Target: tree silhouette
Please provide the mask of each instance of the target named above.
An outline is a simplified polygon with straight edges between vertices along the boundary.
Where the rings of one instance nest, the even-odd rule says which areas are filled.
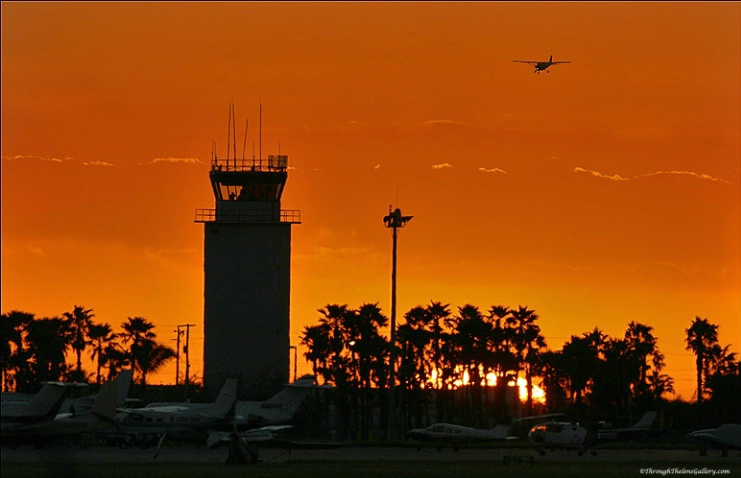
[[[606,336],[596,328],[590,333],[586,333],[579,337],[572,335],[569,341],[564,344],[561,353],[562,360],[561,362],[563,373],[567,378],[572,403],[578,406],[582,405],[583,398],[592,381],[600,359],[600,354],[605,344]]]
[[[108,367],[108,374],[107,379],[111,380],[115,378],[121,370],[132,365],[130,354],[118,342],[114,341],[109,343],[105,346],[100,365]]]
[[[538,356],[546,347],[546,342],[540,331],[540,327],[535,323],[538,317],[534,310],[527,309],[527,307],[520,306],[515,310],[511,310],[510,315],[507,319],[507,323],[514,329],[512,340],[516,352],[520,367],[524,366],[526,382],[527,396],[527,401],[526,405],[528,414],[532,413],[533,403],[532,397],[533,389],[533,372],[538,360]]]
[[[686,328],[686,349],[692,351],[696,357],[697,402],[702,404],[703,398],[703,377],[707,378],[708,372],[707,368],[710,362],[710,357],[713,351],[713,348],[717,346],[718,339],[717,332],[718,326],[710,323],[707,318],[696,317],[687,330]]]
[[[344,326],[348,348],[352,358],[350,362],[353,369],[350,374],[353,378],[352,385],[359,390],[360,408],[360,429],[362,438],[367,438],[370,431],[372,415],[370,392],[372,385],[378,384],[381,379],[378,374],[384,375],[388,372],[385,366],[385,356],[388,349],[386,339],[380,336],[379,329],[386,326],[388,320],[382,313],[377,304],[364,303],[355,311],[349,311],[344,317]]]
[[[101,324],[91,323],[88,329],[88,344],[92,346],[91,359],[96,362],[96,383],[101,384],[101,370],[102,366],[106,361],[105,352],[106,354],[106,347],[116,339],[116,334],[114,334],[110,325],[105,323]]]
[[[350,376],[349,357],[344,353],[346,346],[346,321],[348,317],[354,313],[347,305],[328,304],[325,308],[319,309],[321,316],[319,320],[320,324],[326,326],[329,349],[327,356],[327,364],[326,369],[322,371],[326,380],[332,382],[339,388],[344,390],[347,387]]]
[[[151,373],[155,373],[163,367],[168,362],[176,356],[176,352],[171,348],[158,343],[153,340],[145,340],[138,344],[132,345],[131,352],[133,358],[141,374],[141,385],[146,387],[146,382],[147,376]]]
[[[327,368],[327,363],[330,352],[330,328],[326,323],[313,326],[305,326],[304,331],[301,337],[301,344],[307,347],[307,352],[304,353],[305,358],[312,363],[313,374],[317,377],[322,377],[325,383],[327,382],[324,372]]]
[[[405,314],[405,323],[398,326],[396,336],[400,352],[398,356],[399,364],[397,376],[400,383],[402,406],[402,420],[407,426],[412,427],[412,420],[421,426],[423,410],[426,403],[423,390],[427,386],[431,386],[431,364],[427,359],[428,353],[427,349],[430,344],[431,334],[425,329],[427,312],[424,307],[414,307]]]
[[[468,383],[463,389],[469,393],[466,401],[468,421],[475,421],[479,424],[483,422],[484,412],[482,392],[485,380],[486,371],[493,368],[494,364],[493,357],[490,347],[490,340],[492,336],[492,325],[475,305],[467,304],[459,308],[458,314],[448,320],[448,325],[452,330],[452,342],[455,352],[456,362],[460,367],[460,380],[465,384],[465,376],[468,376]]]
[[[141,317],[129,317],[121,326],[124,331],[120,336],[125,344],[128,345],[128,357],[133,368],[139,372],[141,386],[146,387],[146,379],[148,374],[161,368],[168,361],[176,356],[176,352],[170,348],[156,342],[156,335],[153,331],[155,326],[145,318]]]
[[[38,383],[44,381],[57,381],[66,379],[69,369],[65,360],[65,354],[68,344],[69,331],[67,322],[60,317],[36,319],[27,324],[26,346],[24,353],[29,367],[20,370],[16,378],[19,391],[27,391]]]
[[[75,377],[77,381],[85,381],[85,375],[82,369],[81,359],[82,353],[87,345],[86,338],[93,316],[92,309],[85,309],[84,307],[75,305],[73,311],[63,313],[63,317],[65,318],[70,339],[69,342],[72,349],[76,355],[76,362]]]
[[[28,324],[34,320],[34,314],[15,310],[2,315],[0,323],[0,350],[2,366],[2,391],[9,391],[15,388],[15,375],[26,363],[26,358],[24,354],[24,337],[27,330]]]

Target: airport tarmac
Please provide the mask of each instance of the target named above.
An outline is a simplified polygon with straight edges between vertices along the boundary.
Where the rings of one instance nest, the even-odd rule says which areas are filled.
[[[719,451],[709,450],[707,456],[700,456],[698,450],[643,449],[599,449],[596,456],[586,453],[581,456],[575,451],[547,451],[543,457],[531,448],[464,448],[457,451],[450,449],[437,450],[433,448],[393,447],[370,446],[366,447],[349,446],[333,449],[298,449],[262,448],[258,451],[261,463],[315,462],[482,462],[504,463],[508,457],[514,461],[532,456],[532,463],[650,463],[665,467],[680,464],[711,465],[718,466],[727,464],[738,470],[741,465],[741,452],[733,451],[726,457],[722,457]],[[145,450],[138,448],[121,449],[114,447],[99,446],[87,448],[57,446],[38,449],[28,446],[21,446],[16,449],[2,447],[2,464],[42,463],[117,464],[169,463],[182,464],[212,464],[225,463],[228,453],[226,446],[215,449],[187,446],[163,447],[155,459],[155,448]]]

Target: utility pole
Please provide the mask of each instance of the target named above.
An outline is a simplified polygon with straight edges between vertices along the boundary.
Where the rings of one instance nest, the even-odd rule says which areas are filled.
[[[189,383],[190,385],[189,378],[190,365],[189,356],[189,335],[190,327],[194,327],[196,324],[182,324],[184,325],[177,325],[178,341],[177,366],[179,375],[179,349],[180,337],[184,332],[180,329],[185,327],[185,344],[183,348],[183,351],[185,355],[185,377],[184,381],[185,385],[185,399],[188,400]],[[179,380],[175,382],[179,385]]]
[[[392,211],[389,205],[389,214],[383,218],[384,224],[388,228],[392,229],[393,246],[392,249],[392,286],[391,309],[390,336],[390,361],[389,384],[389,436],[392,440],[396,438],[396,393],[395,389],[396,341],[396,298],[397,254],[397,229],[405,226],[414,216],[403,216],[399,208]]]
[[[176,386],[180,385],[179,384],[180,357],[180,338],[183,332],[180,329],[181,325],[178,325],[176,331],[175,329],[176,335]]]

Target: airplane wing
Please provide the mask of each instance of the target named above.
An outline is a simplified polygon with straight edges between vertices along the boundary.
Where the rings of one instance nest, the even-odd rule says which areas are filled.
[[[551,65],[560,64],[561,64],[571,63],[571,61],[553,61],[555,62],[551,62]]]
[[[535,61],[519,60],[513,60],[513,62],[526,63],[526,64],[535,65],[540,62]]]
[[[274,440],[279,432],[292,428],[292,425],[284,425],[280,426],[268,426],[235,433],[241,438],[249,442],[265,442]],[[229,443],[232,439],[235,432],[215,431],[209,431],[209,437],[207,441],[207,446],[211,448],[215,447],[222,443]]]

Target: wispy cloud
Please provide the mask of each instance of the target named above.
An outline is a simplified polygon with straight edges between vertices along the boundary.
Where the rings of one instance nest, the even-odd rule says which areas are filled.
[[[435,120],[428,120],[423,123],[424,126],[447,125],[471,126],[473,126],[469,123],[460,121],[445,119],[439,119]]]
[[[507,174],[507,172],[499,168],[493,168],[489,169],[484,167],[479,167],[478,170],[482,172],[489,173],[500,173]]]
[[[715,182],[722,182],[727,184],[731,184],[729,181],[719,178],[711,176],[706,174],[698,173],[690,171],[659,171],[654,173],[644,174],[636,177],[636,178],[663,175],[687,175],[699,178],[700,179],[707,180]]]
[[[151,161],[152,164],[161,162],[168,163],[175,163],[198,164],[202,164],[202,161],[196,158],[180,158],[171,157],[167,158],[156,158]]]
[[[589,170],[579,167],[575,167],[574,171],[580,173],[586,173],[598,178],[607,179],[615,181],[629,181],[630,179],[621,176],[616,174],[614,175],[606,175],[602,173],[593,170]]]
[[[28,251],[35,256],[40,257],[42,257],[46,255],[45,251],[42,247],[30,244],[26,246],[27,251]]]
[[[432,165],[433,170],[434,169],[439,169],[450,168],[454,167],[451,164],[447,163],[444,163],[440,164]]]
[[[84,162],[83,165],[88,166],[96,166],[113,167],[114,165],[110,163],[102,161],[93,161],[91,162]]]
[[[74,159],[71,157],[66,157],[62,159],[54,157],[46,157],[31,155],[15,155],[13,156],[3,156],[2,159],[7,160],[13,161],[18,160],[37,160],[53,162],[57,162],[62,163],[60,162],[68,161]]]
[[[706,174],[689,171],[660,171],[638,175],[629,178],[618,175],[607,175],[600,172],[579,167],[575,167],[573,172],[582,173],[586,173],[599,178],[612,180],[615,181],[629,181],[647,177],[665,175],[684,175],[698,178],[699,179],[725,183],[727,184],[731,184],[729,181]]]

